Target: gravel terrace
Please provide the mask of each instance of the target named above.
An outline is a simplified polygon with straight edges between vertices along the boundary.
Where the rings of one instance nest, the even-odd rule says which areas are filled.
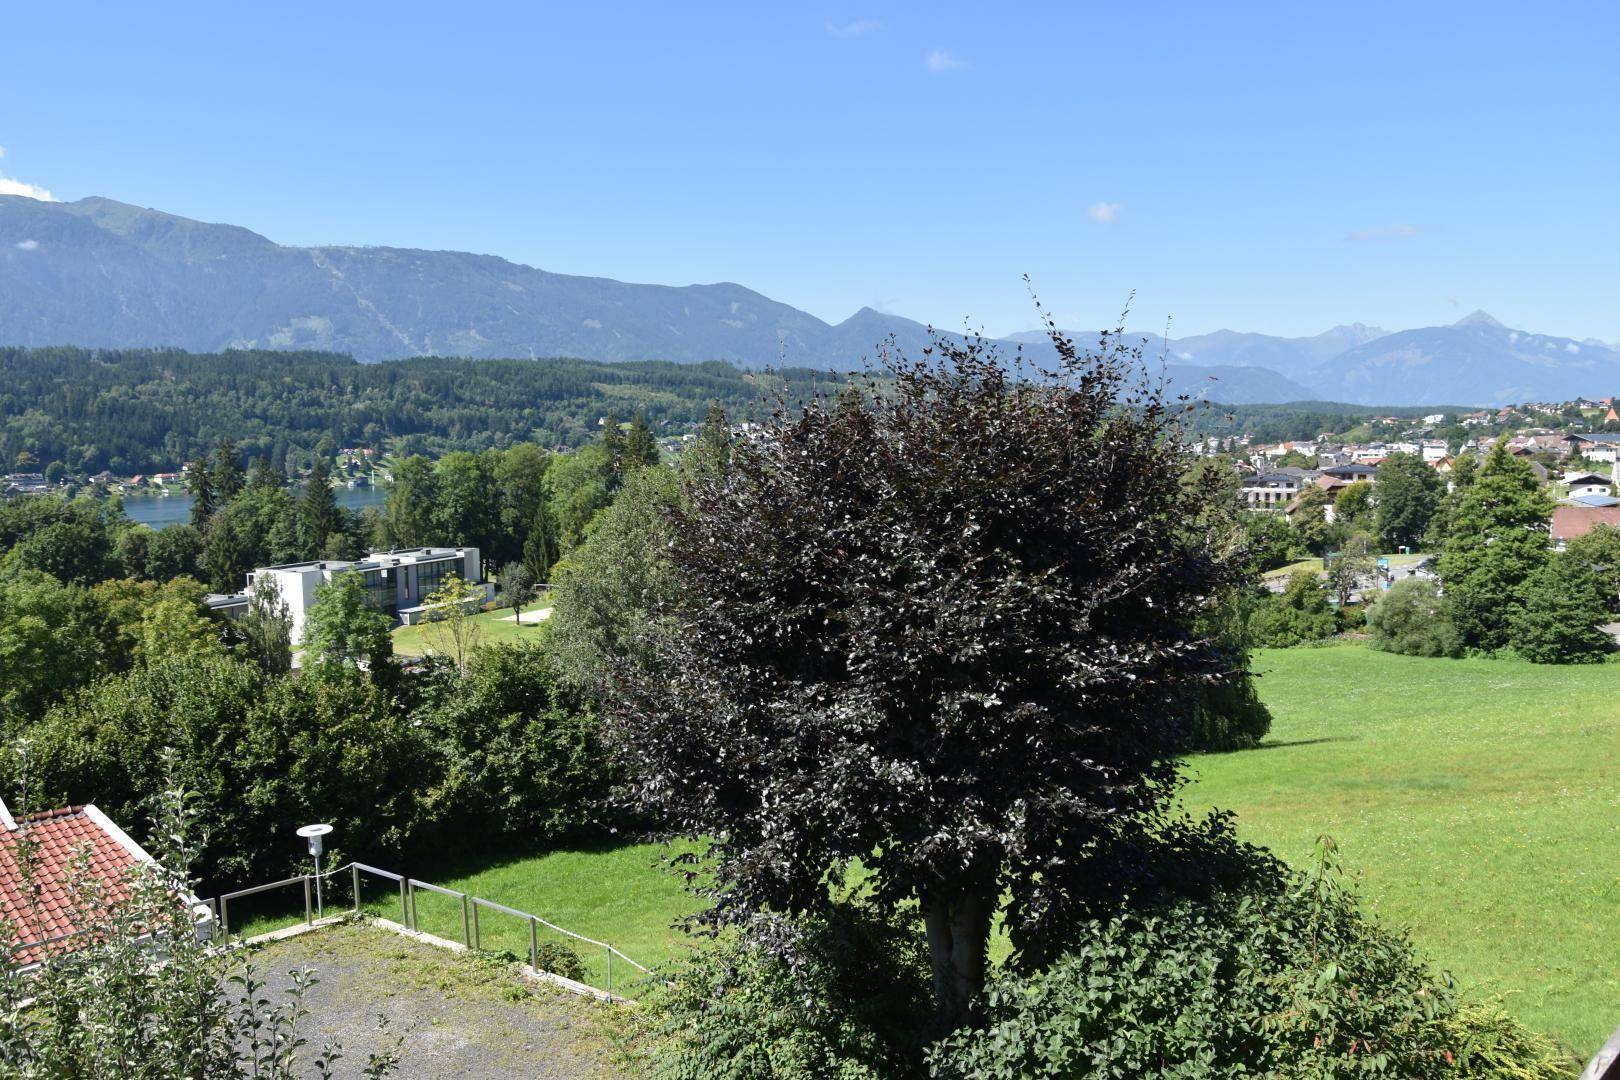
[[[363,924],[343,924],[258,946],[250,955],[257,974],[275,987],[286,985],[288,970],[313,967],[319,980],[304,998],[310,1014],[300,1025],[299,1035],[308,1041],[301,1056],[308,1062],[330,1037],[342,1043],[343,1058],[336,1067],[338,1076],[357,1076],[369,1053],[386,1049],[402,1038],[397,1077],[469,1080],[627,1076],[616,1058],[612,1032],[627,1026],[617,1008],[529,982],[501,960],[456,954]],[[387,1030],[379,1030],[378,1015],[387,1017]]]

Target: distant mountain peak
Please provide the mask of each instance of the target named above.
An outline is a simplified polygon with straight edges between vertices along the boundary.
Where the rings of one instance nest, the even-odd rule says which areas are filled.
[[[1477,309],[1468,315],[1456,321],[1453,325],[1458,327],[1477,326],[1483,326],[1493,328],[1506,329],[1505,325],[1482,309]]]

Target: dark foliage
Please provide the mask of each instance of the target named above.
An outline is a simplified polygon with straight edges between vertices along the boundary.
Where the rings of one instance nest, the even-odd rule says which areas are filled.
[[[1179,406],[1133,381],[1137,358],[1111,334],[1091,357],[1054,332],[1061,370],[1015,377],[984,343],[939,341],[936,354],[914,361],[885,357],[885,388],[779,411],[761,438],[734,445],[729,470],[695,479],[690,510],[673,510],[670,550],[678,587],[656,655],[621,670],[613,712],[642,806],[680,832],[715,838],[711,924],[747,922],[760,912],[818,911],[855,858],[868,866],[875,901],[888,910],[917,901],[931,940],[941,1023],[962,1023],[981,981],[991,912],[1005,895],[1008,931],[1023,954],[1035,955],[1095,883],[1095,856],[1130,837],[1172,794],[1190,690],[1224,672],[1221,655],[1191,625],[1208,598],[1244,573],[1241,546],[1204,485],[1184,483],[1188,463],[1173,435]]]

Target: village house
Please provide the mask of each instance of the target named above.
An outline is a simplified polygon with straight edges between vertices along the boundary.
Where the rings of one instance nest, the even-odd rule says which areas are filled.
[[[1568,496],[1572,499],[1588,496],[1608,496],[1613,494],[1613,482],[1610,477],[1590,472],[1577,472],[1564,475],[1560,482],[1568,487]]]
[[[1243,478],[1242,495],[1252,509],[1270,510],[1281,509],[1293,500],[1312,475],[1306,470],[1294,468],[1282,468]]]
[[[26,971],[51,956],[74,950],[76,937],[87,928],[79,923],[75,873],[88,873],[105,903],[114,906],[129,896],[132,874],[142,865],[156,862],[146,851],[93,804],[55,809],[15,818],[0,799],[0,923],[10,926],[14,939],[10,960]],[[197,915],[199,935],[206,935],[213,928],[208,908],[191,895],[184,899]],[[18,856],[25,836],[32,849],[32,870],[26,874]]]
[[[1569,541],[1585,535],[1600,524],[1620,528],[1620,506],[1559,505],[1554,509],[1551,521],[1550,533],[1553,550],[1564,551]]]

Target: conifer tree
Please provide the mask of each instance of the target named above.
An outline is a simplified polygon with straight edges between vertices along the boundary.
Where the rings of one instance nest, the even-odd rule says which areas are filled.
[[[191,525],[200,531],[205,529],[216,508],[216,497],[213,486],[207,457],[203,456],[196,461],[188,476],[188,484],[193,500],[190,517]]]
[[[239,453],[234,441],[227,439],[218,446],[214,452],[211,482],[215,496],[220,504],[227,503],[238,495],[243,488],[245,477],[239,461]]]
[[[306,485],[306,489],[299,506],[300,541],[304,548],[306,557],[319,558],[326,548],[328,540],[341,529],[340,511],[335,500],[324,459],[317,458]]]
[[[622,471],[627,473],[645,465],[656,464],[659,459],[658,447],[642,412],[638,411],[634,415],[630,429],[624,443]]]
[[[731,440],[727,413],[719,401],[710,403],[698,440],[699,449],[723,468],[729,460]]]
[[[1547,562],[1549,554],[1549,520],[1554,505],[1526,463],[1508,453],[1505,438],[1497,442],[1469,485],[1462,490],[1446,525],[1447,537],[1437,564],[1451,618],[1469,646],[1493,650],[1508,643],[1510,623],[1524,606],[1524,583]]]

